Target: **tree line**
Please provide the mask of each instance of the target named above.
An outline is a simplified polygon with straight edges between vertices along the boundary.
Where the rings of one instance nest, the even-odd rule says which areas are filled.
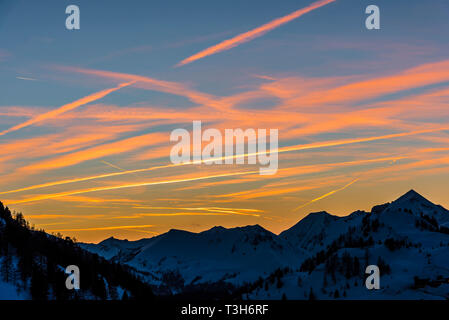
[[[43,230],[37,230],[28,223],[21,213],[13,213],[0,202],[0,276],[4,282],[13,283],[19,292],[29,292],[33,300],[55,299],[60,300],[87,299],[150,299],[154,297],[150,286],[143,281],[134,269],[105,259],[87,251],[78,246],[74,240],[69,237],[64,238],[48,234]],[[64,269],[71,264],[80,267],[81,290],[68,290],[65,284],[67,276]]]

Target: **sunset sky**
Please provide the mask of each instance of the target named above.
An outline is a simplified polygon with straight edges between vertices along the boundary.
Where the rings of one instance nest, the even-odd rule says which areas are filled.
[[[24,1],[0,0],[0,200],[39,228],[76,237],[79,241],[96,242],[111,236],[133,240],[156,235],[174,228],[198,232],[219,225],[229,227],[258,224],[276,233],[290,227],[310,212],[324,210],[337,215],[346,215],[358,209],[370,210],[373,205],[391,201],[413,188],[430,200],[449,208],[449,2],[445,0],[422,1],[418,0],[326,0],[315,2],[309,0],[185,1],[176,0],[130,1]],[[194,120],[201,120],[205,129],[279,129],[279,169],[275,175],[258,175],[259,165],[194,165],[172,166],[170,160],[170,132],[177,128],[191,129]],[[65,29],[65,7],[77,4],[81,12],[81,30]],[[365,8],[372,3],[380,7],[381,30],[367,30]]]

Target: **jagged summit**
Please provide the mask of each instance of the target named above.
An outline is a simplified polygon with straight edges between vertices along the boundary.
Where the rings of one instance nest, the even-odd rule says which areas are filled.
[[[224,227],[222,226],[215,226],[210,229],[206,231],[209,231],[219,232],[221,231],[228,230]]]
[[[403,195],[406,196],[408,195],[411,196],[420,196],[420,194],[413,189],[411,189],[405,194]]]
[[[304,247],[308,243],[317,235],[324,232],[325,228],[332,224],[334,222],[339,220],[340,218],[336,216],[330,214],[325,211],[311,213],[290,228],[280,233],[279,237],[293,244],[298,247]]]
[[[189,234],[194,232],[191,232],[179,229],[171,228],[173,229],[171,229],[166,233],[169,234],[186,234],[188,233]]]
[[[256,225],[249,225],[241,227],[237,227],[228,229],[229,230],[241,231],[246,232],[254,232],[258,233],[263,232],[270,232],[258,224],[254,224]]]
[[[126,239],[120,239],[116,238],[113,236],[112,236],[108,238],[103,240],[97,244],[111,244],[124,242],[128,242],[130,240]]]
[[[390,202],[379,205],[374,206],[371,210],[372,213],[377,214],[386,211],[390,212],[395,211],[401,208],[417,209],[422,207],[426,208],[441,207],[433,203],[417,192],[412,189],[407,192],[392,202]]]
[[[437,210],[435,211],[440,211],[441,207],[433,203],[414,190],[412,189],[394,201],[388,206],[387,210],[395,210],[399,208],[407,208],[413,211],[417,210],[432,211]]]
[[[412,189],[406,193],[393,202],[393,203],[400,202],[419,202],[432,203],[424,197],[413,189]]]
[[[439,205],[433,203],[414,190],[412,189],[394,201],[380,206],[374,207],[371,213],[378,213],[382,215],[395,227],[399,227],[400,225],[407,224],[414,225],[416,219],[421,219],[424,215],[430,219],[434,219],[438,224],[446,226],[449,222],[449,211]]]
[[[261,230],[265,230],[263,227],[258,224],[254,224],[256,225],[249,225],[237,227],[226,228],[222,226],[215,226],[203,232],[214,231],[227,231],[238,230],[242,231]]]
[[[117,239],[112,236],[110,237],[105,239],[98,243],[101,244],[107,243],[111,243],[116,240],[119,240]]]
[[[331,214],[325,211],[320,211],[318,212],[314,212],[310,213],[291,228],[289,230],[300,227],[301,226],[306,224],[307,225],[316,224],[320,225],[322,224],[326,224],[331,221],[333,221],[339,219],[339,217]],[[285,232],[288,231],[288,230],[283,231]]]
[[[315,212],[309,213],[309,215],[305,218],[312,217],[337,217],[325,211],[317,211],[319,212]]]

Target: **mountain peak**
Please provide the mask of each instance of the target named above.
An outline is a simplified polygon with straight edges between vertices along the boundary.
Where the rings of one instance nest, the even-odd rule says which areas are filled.
[[[318,232],[317,230],[321,230],[320,231],[331,223],[339,219],[339,217],[332,215],[325,211],[315,212],[309,213],[306,217],[302,219],[292,227],[280,233],[280,236],[287,239],[295,238],[296,239],[301,239],[310,233]]]
[[[330,216],[334,216],[329,213],[325,211],[319,211],[317,212],[312,212],[308,215],[311,216],[321,216],[325,217]]]
[[[255,225],[249,225],[240,227],[226,228],[225,228],[221,226],[216,226],[210,229],[203,232],[202,231],[203,234],[216,233],[225,233],[229,234],[234,233],[234,234],[239,233],[247,233],[245,234],[254,233],[272,233],[261,226],[257,224]]]
[[[114,238],[114,236],[110,236],[110,237],[105,239],[100,242],[101,243],[112,242],[118,239]]]
[[[313,212],[308,214],[303,220],[311,222],[326,223],[330,221],[333,221],[338,219],[338,217],[331,214],[325,211],[321,211],[317,212]]]
[[[110,245],[116,243],[120,243],[124,241],[126,242],[129,240],[125,239],[121,240],[116,238],[113,236],[112,236],[108,238],[98,243],[98,244],[102,244],[103,245],[108,244]]]
[[[412,189],[400,197],[396,200],[393,202],[401,202],[405,201],[414,202],[431,202],[417,192],[414,190]]]
[[[184,230],[172,228],[173,229],[171,229],[167,232],[164,234],[176,235],[191,234],[193,233],[185,230]]]
[[[256,225],[249,225],[241,227],[240,226],[241,230],[250,231],[266,231],[265,229],[258,224],[254,224]]]
[[[405,194],[403,195],[405,196],[420,196],[420,194],[413,189],[411,189]]]

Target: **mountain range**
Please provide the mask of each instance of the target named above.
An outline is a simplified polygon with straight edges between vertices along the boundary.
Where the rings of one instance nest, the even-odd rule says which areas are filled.
[[[87,243],[74,243],[69,239],[62,239],[49,235],[42,231],[30,230],[22,216],[10,218],[4,213],[0,218],[0,241],[2,248],[8,248],[11,269],[19,270],[24,258],[18,245],[23,234],[42,240],[34,243],[31,255],[34,260],[30,265],[44,277],[55,268],[60,269],[71,261],[71,264],[82,263],[81,274],[94,279],[100,278],[105,285],[98,286],[98,282],[91,281],[88,290],[75,296],[80,299],[116,299],[122,297],[149,297],[154,295],[166,297],[185,297],[202,299],[221,298],[254,299],[449,299],[449,210],[432,203],[412,189],[395,201],[375,206],[369,212],[356,211],[346,216],[335,216],[325,212],[311,213],[290,228],[277,235],[258,225],[240,227],[227,229],[219,226],[197,233],[173,229],[161,235],[136,241],[121,240],[111,237],[97,244]],[[15,299],[32,297],[32,270],[22,276],[22,280],[5,281],[5,268],[0,268],[0,298],[8,297]],[[370,290],[365,286],[366,268],[370,265],[376,265],[380,271],[380,288]],[[45,289],[47,299],[62,298],[54,292],[58,286],[51,280]],[[13,225],[28,229],[13,237],[10,233]],[[3,267],[6,257],[4,249],[0,253],[0,259]],[[60,253],[69,251],[71,260]],[[85,268],[90,262],[94,262],[95,268]],[[48,268],[48,261],[52,261],[52,268]],[[65,295],[69,299],[74,297]]]
[[[132,241],[109,238],[97,244],[81,244],[82,248],[118,263],[131,266],[140,272],[145,282],[152,285],[157,294],[176,294],[202,292],[207,288],[220,288],[228,293],[233,292],[244,298],[257,299],[307,299],[311,298],[326,299],[342,298],[359,299],[449,299],[449,211],[429,201],[415,191],[411,190],[395,201],[373,207],[370,212],[357,211],[343,217],[335,216],[325,212],[312,213],[287,230],[276,235],[258,225],[226,229],[219,226],[199,233],[175,230],[147,239]],[[380,269],[380,280],[381,286],[379,290],[368,290],[365,286],[365,270],[368,265],[377,265]]]

